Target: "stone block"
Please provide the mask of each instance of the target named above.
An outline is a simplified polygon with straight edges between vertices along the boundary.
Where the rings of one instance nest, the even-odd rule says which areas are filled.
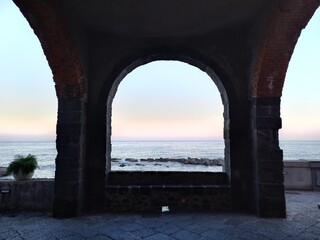
[[[54,201],[53,216],[53,217],[58,218],[66,218],[75,217],[80,215],[80,208],[78,199],[72,198],[65,198],[55,197]]]
[[[284,184],[286,189],[295,190],[312,190],[312,172],[310,168],[310,161],[297,160],[295,161],[284,161]]]
[[[310,162],[310,166],[312,173],[312,189],[315,191],[320,191],[320,161],[312,161]]]
[[[279,98],[281,97],[252,97],[251,102],[252,100],[252,104],[258,107],[259,106],[276,106],[274,107],[280,106],[281,99]]]
[[[61,124],[73,124],[80,123],[84,121],[83,118],[83,112],[79,111],[71,111],[67,112],[63,111],[60,112],[59,110],[58,115],[58,123]]]
[[[57,170],[55,176],[55,177],[58,181],[60,180],[68,182],[70,182],[83,179],[84,174],[83,170],[84,172],[83,168],[78,168],[70,165],[68,166],[67,164],[63,166],[62,165],[58,172]]]
[[[141,186],[140,191],[141,195],[150,195],[151,193],[151,187],[147,185],[143,185],[145,186]]]
[[[269,172],[264,171],[260,171],[259,174],[259,181],[262,183],[275,183],[282,184],[284,180],[284,177],[283,172],[279,171],[280,170],[276,170],[272,172],[268,171]]]
[[[0,210],[7,211],[46,211],[50,212],[52,210],[54,193],[54,180],[50,179],[30,179],[32,180],[22,181],[8,180],[0,181],[0,190],[7,190],[0,193]]]
[[[66,169],[70,168],[74,169],[78,168],[82,168],[83,167],[83,163],[80,160],[80,156],[67,157],[63,158],[61,157],[62,155],[58,153],[57,157],[56,158],[56,171],[61,168],[66,168]]]
[[[259,159],[258,166],[258,174],[265,172],[264,173],[272,172],[272,173],[276,172],[283,173],[283,163],[282,161],[262,160]]]
[[[259,106],[258,108],[257,106],[255,112],[258,117],[280,117],[280,106]]]
[[[85,102],[81,99],[76,99],[72,100],[58,100],[58,112],[70,112],[77,111],[75,112],[83,111],[85,108]]]
[[[263,198],[279,198],[283,197],[284,199],[284,188],[283,184],[262,183],[261,183],[259,185],[259,196]]]
[[[258,129],[281,129],[282,127],[282,121],[280,117],[266,116],[258,116],[256,120],[256,124],[255,128]]]
[[[71,200],[74,199],[74,200],[78,199],[78,201],[81,201],[82,187],[82,182],[76,180],[70,181],[67,182],[67,181],[56,179],[55,182],[55,196],[59,198],[60,199],[67,199]]]
[[[60,140],[60,135],[62,140],[64,139],[63,136],[66,135],[72,135],[70,136],[75,137],[78,139],[81,135],[83,131],[83,127],[84,127],[83,123],[70,123],[58,122],[57,125],[57,130],[56,128],[57,135],[57,139]],[[71,137],[67,138],[70,139],[70,138]]]
[[[271,148],[265,147],[267,146],[260,145],[258,148],[257,159],[258,157],[259,165],[261,161],[262,162],[269,162],[270,164],[274,164],[278,166],[280,165],[283,166],[283,150],[279,149]],[[282,167],[280,170],[282,171]]]
[[[260,217],[273,218],[285,218],[286,216],[286,208],[284,196],[283,198],[269,198],[265,197],[267,198],[260,198],[259,201],[258,214]]]

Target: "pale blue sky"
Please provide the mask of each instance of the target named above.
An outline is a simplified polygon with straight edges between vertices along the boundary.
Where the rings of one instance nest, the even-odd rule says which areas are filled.
[[[125,77],[120,84],[113,102],[112,128],[113,132],[113,139],[118,140],[130,139],[149,140],[198,140],[223,139],[223,107],[221,98],[216,86],[208,75],[197,68],[182,62],[174,61],[156,61],[142,66],[136,69],[130,74]]]
[[[220,97],[216,87],[208,76],[196,68],[183,63],[171,61],[166,63],[154,62],[137,68],[122,81],[114,100],[112,126],[114,140],[154,139],[159,140],[197,140],[222,139],[223,109]],[[0,46],[0,140],[22,140],[31,139],[35,140],[54,139],[57,113],[57,103],[52,75],[38,40],[22,15],[10,0],[0,0],[0,27],[1,31]],[[282,100],[282,110],[283,128],[280,132],[281,139],[320,140],[320,69],[319,65],[320,49],[320,11],[318,10],[313,18],[303,32],[291,61],[287,75]]]

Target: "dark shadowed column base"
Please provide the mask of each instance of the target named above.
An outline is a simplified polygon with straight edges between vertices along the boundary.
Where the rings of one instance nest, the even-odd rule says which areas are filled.
[[[281,127],[280,108],[280,97],[258,97],[256,98],[252,98],[252,110],[251,114],[252,120],[252,139],[253,175],[253,191],[255,199],[255,210],[258,216],[265,217],[275,217],[282,218],[286,217],[285,192],[283,183],[284,179],[283,174],[283,155],[282,151],[279,147],[278,131]]]

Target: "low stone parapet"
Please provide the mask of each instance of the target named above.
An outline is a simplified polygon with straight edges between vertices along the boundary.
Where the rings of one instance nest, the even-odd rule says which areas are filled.
[[[231,190],[228,182],[226,173],[216,173],[196,172],[192,173],[172,172],[110,172],[106,188],[106,210],[118,210],[122,211],[155,209],[159,209],[164,206],[169,206],[170,211],[189,210],[224,210],[231,209]],[[1,179],[0,184],[0,212],[9,211],[34,211],[51,212],[52,210],[54,195],[54,179],[33,179],[25,181],[18,181],[5,179]],[[287,190],[299,190],[320,191],[320,161],[312,160],[298,160],[294,161],[284,161],[284,185]]]
[[[284,162],[284,185],[287,190],[303,190],[316,191],[320,191],[320,160],[288,160]]]
[[[0,212],[11,211],[32,211],[51,212],[52,210],[54,195],[54,179],[33,179],[24,181],[6,180],[0,180]]]
[[[111,171],[108,175],[107,184],[110,185],[228,185],[228,175],[224,172],[188,172],[170,171],[166,172],[162,171]]]
[[[226,173],[194,172],[145,172],[131,171],[125,172],[119,171],[109,172],[107,181],[106,192],[106,202],[105,207],[107,211],[142,212],[160,212],[163,207],[168,208],[170,212],[185,211],[230,211],[232,207],[231,188],[228,182],[228,178]]]
[[[232,211],[231,189],[230,186],[224,185],[129,185],[127,186],[107,185],[106,190],[106,204],[105,206],[107,211],[122,212],[161,212],[163,207],[167,208],[170,212],[191,211]]]

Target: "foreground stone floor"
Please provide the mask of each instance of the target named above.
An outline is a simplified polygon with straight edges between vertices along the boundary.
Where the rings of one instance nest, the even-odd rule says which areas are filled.
[[[85,216],[77,218],[59,220],[45,214],[34,213],[12,214],[0,214],[0,239],[48,239],[79,240],[83,239],[98,240],[123,239],[170,240],[219,239],[302,239],[320,239],[320,209],[316,206],[320,201],[320,192],[286,192],[287,206],[287,219],[262,219],[252,215],[232,214],[210,213],[175,214],[165,213],[157,216],[147,215],[137,215],[127,214],[123,215],[115,214],[104,214],[92,216]]]

